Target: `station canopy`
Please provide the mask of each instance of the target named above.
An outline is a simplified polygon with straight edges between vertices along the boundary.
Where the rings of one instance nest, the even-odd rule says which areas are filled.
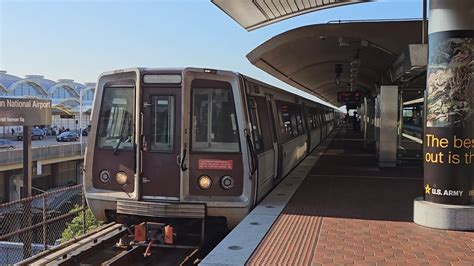
[[[321,24],[302,27],[277,35],[259,46],[249,53],[247,57],[251,63],[279,79],[293,86],[323,99],[335,105],[342,105],[337,100],[337,91],[359,91],[364,94],[375,95],[380,85],[390,85],[389,69],[394,60],[407,49],[409,44],[416,44],[421,43],[422,35],[422,21],[391,21],[389,22],[368,22]],[[342,71],[338,78],[337,67]]]
[[[314,95],[336,106],[344,104],[337,101],[337,93],[344,91],[359,91],[363,94],[375,96],[379,87],[383,85],[394,85],[389,74],[390,67],[407,48],[411,44],[422,44],[422,20],[409,20],[404,21],[342,21],[331,23],[306,26],[294,29],[273,37],[256,48],[247,55],[250,62],[261,69],[292,86]],[[215,4],[247,30],[251,30],[277,22],[281,20],[321,9],[356,3],[371,2],[355,0],[317,0],[313,1],[293,0],[280,1],[276,0],[266,1],[245,0],[239,1],[211,0]]]
[[[318,10],[357,3],[371,2],[373,0],[240,0],[236,1],[222,0],[210,0],[216,5],[248,31],[252,30],[289,18]]]

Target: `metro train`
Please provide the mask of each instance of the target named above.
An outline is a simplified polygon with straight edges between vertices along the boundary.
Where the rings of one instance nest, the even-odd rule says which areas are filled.
[[[219,217],[230,230],[270,191],[320,143],[336,126],[337,110],[235,72],[201,68],[163,69],[134,68],[104,73],[98,78],[92,115],[92,123],[85,159],[84,185],[87,202],[96,218],[103,221],[131,218],[142,221],[166,219],[171,224],[175,218],[198,218],[204,215],[206,220]]]

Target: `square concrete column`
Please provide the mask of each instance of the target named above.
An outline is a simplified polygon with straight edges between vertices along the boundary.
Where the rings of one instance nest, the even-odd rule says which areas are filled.
[[[378,137],[378,151],[379,167],[396,167],[397,161],[397,148],[398,144],[397,131],[398,105],[398,86],[381,86],[380,91],[378,107],[379,111],[379,125],[380,125]]]

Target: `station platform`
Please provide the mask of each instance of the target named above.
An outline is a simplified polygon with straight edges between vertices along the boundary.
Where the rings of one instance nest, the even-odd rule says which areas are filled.
[[[379,168],[375,153],[365,150],[362,134],[347,128],[338,128],[271,193],[202,261],[201,265],[299,265],[354,264],[372,265],[399,264],[474,265],[474,232],[453,231],[429,229],[413,223],[413,200],[423,194],[423,180],[422,166],[404,166],[393,168]],[[284,195],[283,190],[294,176],[303,173],[307,173],[285,203],[279,202],[276,195]],[[270,206],[272,199],[277,201],[274,205],[279,213],[262,212],[261,208]],[[308,171],[298,168],[307,166],[311,165]]]

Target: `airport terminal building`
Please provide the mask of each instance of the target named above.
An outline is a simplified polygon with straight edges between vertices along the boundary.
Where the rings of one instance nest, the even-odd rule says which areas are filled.
[[[51,80],[39,75],[27,75],[23,78],[10,74],[3,70],[0,70],[0,98],[5,97],[33,98],[47,99],[51,99],[53,109],[51,125],[37,125],[50,130],[53,128],[68,128],[71,130],[79,130],[79,119],[81,96],[82,94],[82,102],[83,118],[82,125],[89,125],[90,113],[94,95],[95,83],[78,83],[71,79],[60,79],[56,81]],[[22,127],[4,127],[0,129],[0,136],[11,133],[13,128],[15,132],[20,132]]]
[[[70,79],[51,80],[39,75],[27,75],[23,78],[10,74],[5,71],[0,70],[0,98],[35,98],[52,100],[52,119],[51,125],[34,125],[43,129],[48,135],[54,135],[52,131],[55,129],[68,128],[72,131],[79,131],[80,123],[81,97],[82,95],[82,124],[85,128],[89,123],[95,88],[95,83],[78,83]],[[83,163],[84,146],[77,142],[65,143],[57,143],[52,136],[47,140],[39,142],[35,141],[32,149],[33,173],[32,185],[34,194],[60,187],[82,183],[80,173]],[[23,182],[22,160],[23,156],[21,142],[16,141],[17,149],[0,149],[0,204],[20,199]],[[1,126],[0,131],[0,139],[14,139],[16,134],[22,132],[22,126]]]

